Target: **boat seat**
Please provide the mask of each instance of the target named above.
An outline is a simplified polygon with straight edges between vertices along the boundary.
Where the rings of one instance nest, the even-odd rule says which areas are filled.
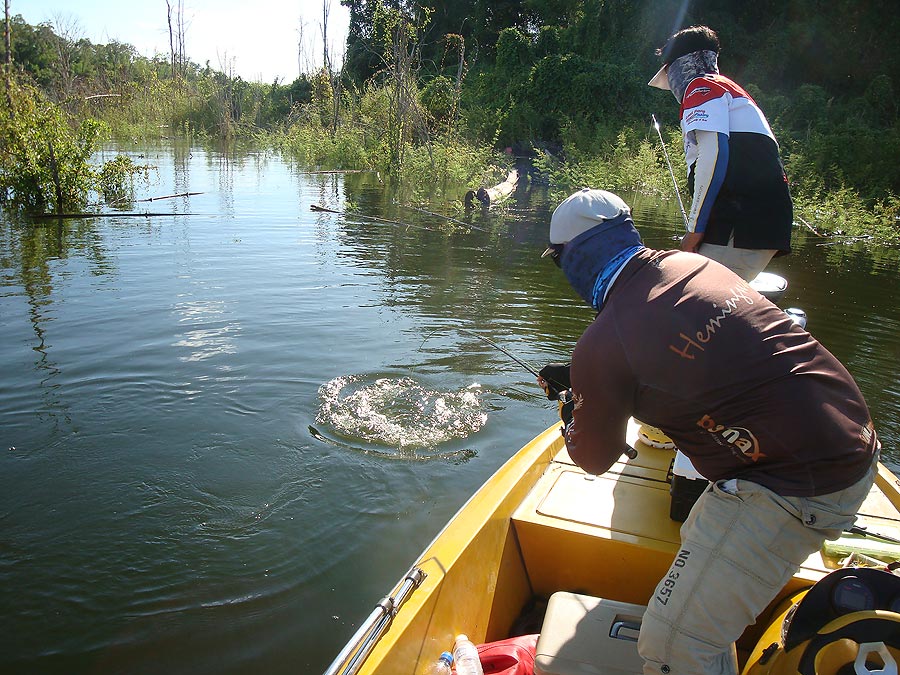
[[[620,602],[567,592],[556,592],[550,598],[536,649],[534,675],[641,675],[643,663],[637,652],[637,639],[645,606]]]

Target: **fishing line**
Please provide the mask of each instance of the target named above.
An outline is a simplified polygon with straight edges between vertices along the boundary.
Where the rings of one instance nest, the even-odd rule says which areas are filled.
[[[653,114],[651,114],[652,124],[657,132],[672,181],[675,193],[683,220],[686,233],[688,230],[688,219],[684,207],[678,186],[663,137],[661,131],[659,123]],[[677,228],[674,235],[677,239]]]

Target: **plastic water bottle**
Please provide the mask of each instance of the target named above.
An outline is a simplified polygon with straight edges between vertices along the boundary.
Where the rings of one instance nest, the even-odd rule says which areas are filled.
[[[465,634],[461,634],[456,637],[453,654],[457,675],[484,675],[476,647]]]
[[[440,656],[437,661],[429,665],[424,674],[425,675],[451,675],[452,672],[451,667],[453,660],[453,655],[449,652],[445,651]]]

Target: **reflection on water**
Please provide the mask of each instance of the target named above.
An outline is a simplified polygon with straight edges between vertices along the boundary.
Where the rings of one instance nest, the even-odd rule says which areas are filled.
[[[525,368],[472,335],[487,336],[529,365],[565,360],[593,316],[554,266],[541,258],[554,199],[538,187],[520,190],[507,208],[465,212],[451,196],[423,203],[387,190],[375,174],[314,175],[270,153],[175,145],[133,150],[134,161],[153,165],[152,182],[138,198],[197,192],[165,202],[175,216],[39,222],[0,218],[0,450],[0,603],[10,617],[0,642],[0,670],[7,672],[251,673],[321,672],[364,616],[459,506],[512,453],[558,418]],[[783,304],[807,311],[810,331],[851,369],[868,401],[890,465],[900,469],[900,295],[898,251],[824,241],[799,229],[794,253],[769,266],[791,283]],[[670,248],[680,218],[675,203],[623,194],[633,204],[636,222],[649,247]],[[322,204],[348,215],[311,212],[310,204]]]
[[[177,347],[186,347],[190,353],[179,358],[185,361],[199,361],[219,355],[236,353],[237,349],[234,336],[240,332],[240,326],[223,320],[225,313],[225,303],[221,301],[193,301],[176,304],[174,310],[178,317],[179,324],[190,326],[190,330],[177,335],[179,339],[172,344]]]

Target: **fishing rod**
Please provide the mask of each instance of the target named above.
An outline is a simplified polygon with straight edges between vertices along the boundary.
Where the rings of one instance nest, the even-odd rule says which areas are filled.
[[[658,134],[663,152],[673,184],[678,203],[685,227],[685,231],[688,232],[688,220],[681,197],[676,178],[668,155],[667,150],[661,131],[659,123],[653,114],[651,114],[653,125]]]
[[[537,378],[543,378],[536,369],[510,351],[486,337],[473,331],[462,328],[459,331],[473,336],[483,341],[506,355],[518,364],[525,368],[526,370]],[[562,383],[553,381],[552,383],[563,387]]]
[[[558,397],[560,407],[571,400],[566,394],[570,391],[570,387],[553,379],[540,375],[536,369],[515,354],[488,338],[480,334],[465,328],[459,328],[460,332],[476,337],[506,355],[537,378],[543,379],[553,385],[560,390]],[[621,452],[631,459],[637,458],[637,451],[632,447],[626,443],[625,447]]]

